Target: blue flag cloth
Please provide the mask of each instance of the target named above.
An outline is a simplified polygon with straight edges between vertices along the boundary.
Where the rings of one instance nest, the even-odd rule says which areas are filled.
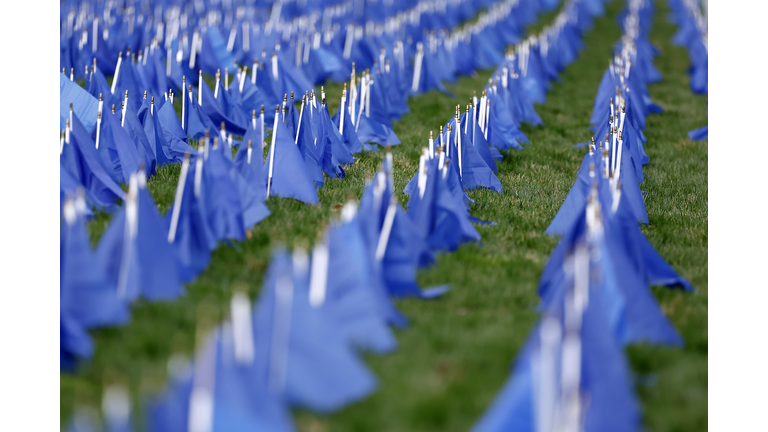
[[[137,175],[130,186],[136,190],[129,192],[125,207],[117,213],[101,238],[97,250],[101,265],[105,268],[111,281],[117,288],[117,295],[127,301],[132,301],[141,296],[151,301],[172,300],[181,295],[183,291],[177,269],[176,255],[172,246],[168,243],[167,234],[155,204],[146,190],[139,188]]]
[[[74,319],[70,317],[62,310],[60,312],[60,370],[74,371],[79,359],[87,359],[92,357],[94,349],[92,340],[82,325]]]
[[[317,131],[320,137],[321,135],[331,146],[333,156],[342,164],[353,164],[355,160],[354,159],[351,152],[344,143],[344,139],[338,130],[338,126],[331,120],[327,104],[322,104],[317,114],[320,116],[321,122],[321,128]]]
[[[638,250],[637,235],[628,237],[625,229],[638,229],[636,223],[628,212],[624,217],[624,224],[610,211],[611,201],[607,183],[605,181],[600,194],[594,188],[593,199],[600,200],[604,235],[595,242],[601,253],[599,272],[603,275],[599,293],[602,299],[601,304],[606,310],[606,315],[617,342],[622,344],[644,342],[659,344],[682,345],[683,340],[663,314],[647,286],[647,279],[643,272],[644,258]],[[542,297],[544,308],[561,296],[556,291],[561,288],[566,251],[575,249],[574,243],[586,231],[585,205],[574,224],[565,235],[553,253],[542,275],[538,291]]]
[[[512,149],[522,150],[523,148],[520,142],[527,142],[527,137],[514,125],[514,120],[499,99],[491,100],[490,111],[486,128],[488,133],[483,136],[489,144],[501,150]],[[482,132],[477,131],[478,134]]]
[[[87,326],[93,326],[123,323],[127,318],[127,312],[115,297],[114,286],[110,285],[92,253],[83,217],[78,217],[74,202],[68,198],[63,207],[64,222],[61,230],[60,255],[60,370],[75,371],[78,360],[90,358],[94,352],[93,343],[86,330]]]
[[[262,354],[254,357],[254,366],[259,372],[258,377],[292,406],[298,406],[321,412],[333,412],[367,396],[377,387],[377,380],[355,353],[333,323],[327,321],[326,316],[310,306],[308,299],[308,262],[299,262],[295,257],[293,263],[284,251],[277,251],[273,255],[257,305],[253,321],[254,351]]]
[[[374,143],[383,146],[400,144],[400,141],[395,136],[391,136],[389,129],[384,125],[368,118],[364,115],[360,115],[358,120],[356,112],[355,117],[355,125],[348,125],[355,128],[359,140],[364,143]],[[347,126],[345,123],[345,129]]]
[[[323,83],[327,77],[339,73],[344,73],[346,69],[340,59],[331,51],[321,45],[316,49],[311,47],[309,51],[309,57],[303,70],[309,81],[315,85]]]
[[[693,141],[698,141],[708,139],[708,125],[707,125],[700,128],[695,129],[689,132],[688,133],[688,137]]]
[[[92,96],[75,82],[71,81],[65,75],[61,74],[60,77],[60,130],[64,130],[66,121],[69,117],[69,112],[70,102],[72,105],[74,114],[79,118],[86,130],[90,131],[96,123],[98,112],[98,99]]]
[[[369,187],[364,190],[363,197],[360,202],[360,206],[353,220],[348,223],[357,223],[363,240],[369,265],[371,284],[373,288],[373,293],[380,299],[377,303],[389,323],[398,327],[405,327],[408,323],[407,318],[401,314],[389,299],[389,291],[384,280],[382,260],[377,259],[376,255],[382,222],[384,217],[382,210],[386,211],[386,206],[382,207],[380,203],[378,193],[374,193],[374,187]],[[384,173],[377,173],[377,178],[383,181]],[[425,256],[424,263],[429,264],[429,256]]]
[[[327,113],[327,107],[321,106],[314,115],[319,118],[316,124],[317,142],[317,150],[318,160],[327,176],[334,178],[344,178],[346,174],[340,163],[352,164],[355,161],[345,146],[342,139]]]
[[[418,94],[425,93],[432,89],[435,89],[446,94],[451,98],[455,97],[453,93],[445,87],[445,85],[441,82],[440,63],[435,54],[431,53],[431,51],[428,47],[424,47],[420,71],[418,78],[414,77],[416,84],[410,83],[409,90],[412,94]]]
[[[156,148],[150,143],[143,126],[134,109],[129,98],[129,107],[125,110],[123,127],[133,141],[137,146],[140,160],[143,164],[149,176],[155,173],[157,166]]]
[[[185,114],[186,118],[185,127],[186,132],[182,131],[183,134],[195,139],[199,139],[205,136],[207,130],[210,135],[216,136],[219,129],[209,116],[204,112],[198,103],[196,98],[190,98],[190,102],[187,106]],[[216,101],[210,101],[214,103]],[[175,112],[173,117],[175,118]]]
[[[286,198],[293,198],[309,204],[317,204],[319,199],[308,173],[304,168],[304,161],[286,126],[278,118],[277,127],[271,133],[275,134],[274,145],[270,147],[262,174],[262,182],[271,195],[280,196]],[[271,186],[268,185],[270,170],[270,164],[272,164],[272,173]]]
[[[333,153],[333,143],[331,142],[331,138],[328,134],[327,126],[323,120],[320,120],[317,125],[317,156],[320,166],[325,174],[332,178],[343,178],[347,176],[339,161]],[[320,116],[319,111],[316,115]]]
[[[250,122],[250,115],[246,116],[246,113],[242,107],[236,104],[233,97],[231,97],[231,90],[225,90],[223,83],[220,83],[219,93],[217,99],[224,114],[229,118],[230,118],[232,123],[239,125],[242,129],[235,128],[230,130],[230,124],[227,124],[227,131],[238,135],[242,135]],[[238,85],[236,77],[234,77],[234,82],[230,83],[231,87]]]
[[[97,132],[99,132],[99,146],[98,150],[103,164],[106,168],[112,179],[117,183],[127,183],[131,174],[138,171],[140,158],[138,150],[137,144],[133,142],[127,132],[122,128],[119,113],[113,114],[109,112],[105,112],[102,117],[101,130],[97,131],[97,127],[92,130],[91,135],[95,142]]]
[[[226,68],[232,71],[236,70],[234,58],[227,49],[227,44],[223,36],[216,26],[209,26],[202,36],[202,48],[200,54],[197,58],[199,59],[201,69],[207,74],[212,75],[216,73],[219,68],[222,72]]]
[[[217,146],[212,148],[207,153],[207,158],[202,165],[201,194],[206,212],[207,223],[215,239],[220,240],[232,239],[241,241],[245,240],[245,229],[243,217],[243,208],[234,179],[234,168],[232,162],[223,153],[230,151],[224,143]]]
[[[197,277],[207,266],[211,258],[211,251],[217,247],[217,241],[207,223],[207,214],[201,192],[201,187],[195,184],[202,181],[202,155],[198,155],[191,164],[184,161],[174,203],[165,216],[165,224],[169,231],[168,239],[175,247],[178,259],[179,273],[183,282],[188,282]],[[200,180],[196,181],[197,176]]]
[[[252,84],[250,76],[247,75],[242,85],[242,91],[240,91],[239,84],[230,86],[229,92],[232,100],[232,103],[239,107],[246,116],[252,115],[254,110],[259,115],[261,107],[276,105],[276,98],[270,98],[267,90],[260,88],[256,85]],[[265,111],[265,121],[270,125],[274,117],[272,111]],[[260,74],[264,71],[258,71]]]
[[[369,151],[374,151],[378,148],[374,145],[364,144],[360,139],[350,118],[350,114],[347,105],[349,97],[345,102],[344,123],[341,134],[344,144],[349,152],[354,155],[364,150]],[[339,129],[341,122],[341,105],[332,119],[334,125]]]
[[[170,370],[169,382],[163,393],[148,400],[146,404],[147,429],[151,431],[188,432],[189,406],[193,383],[193,370],[191,364],[185,364]],[[170,366],[174,364],[169,362]]]
[[[367,240],[373,249],[376,260],[380,262],[385,285],[390,296],[397,297],[414,296],[422,298],[432,298],[441,295],[449,289],[447,285],[421,290],[416,280],[416,272],[418,268],[434,263],[434,258],[425,239],[425,235],[419,231],[410,217],[406,215],[399,203],[393,195],[394,191],[384,173],[380,171],[366,189],[361,200],[360,217],[375,224],[375,234]],[[386,160],[384,170],[388,170]]]
[[[86,81],[86,91],[98,101],[100,96],[101,96],[104,106],[109,106],[120,103],[120,95],[112,95],[110,87],[106,80],[106,78],[99,67],[94,67],[92,71],[89,75]],[[88,128],[89,131],[92,128]]]
[[[418,230],[433,249],[449,251],[454,251],[463,243],[473,241],[480,242],[480,236],[469,220],[469,215],[463,202],[452,194],[442,171],[438,167],[438,158],[428,159],[425,164],[426,178],[423,182],[423,193],[417,188],[411,195],[408,204],[408,214],[413,220]]]
[[[125,199],[125,194],[106,169],[93,140],[77,116],[73,114],[73,123],[70,138],[70,148],[66,151],[72,151],[75,166],[68,167],[72,173],[95,200],[98,207],[108,210],[115,204],[116,199]],[[110,164],[109,170],[113,169]]]
[[[284,94],[282,88],[273,76],[271,67],[265,67],[266,58],[262,56],[263,62],[259,63],[259,68],[256,75],[256,86],[260,91],[264,92],[264,97],[266,100],[265,107],[271,107],[282,103]],[[271,110],[267,109],[265,112],[265,116],[270,119],[274,120],[274,115]],[[288,91],[297,91],[295,89]]]
[[[157,98],[154,102],[154,108],[150,107],[152,112],[158,117],[159,122],[163,128],[163,133],[167,142],[172,142],[172,136],[186,143],[188,142],[187,135],[184,128],[182,128],[179,118],[176,113],[174,106],[170,103],[163,100],[163,98]],[[146,108],[140,108],[141,111]]]
[[[253,361],[243,360],[238,349],[238,344],[242,344],[235,333],[232,323],[226,322],[215,335],[216,340],[213,377],[214,384],[213,397],[214,412],[211,431],[229,431],[236,432],[261,431],[292,432],[296,430],[288,408],[268,387],[262,377],[261,370],[255,367]],[[252,325],[248,321],[245,325]]]
[[[392,124],[390,119],[388,103],[380,72],[378,67],[375,67],[373,72],[370,75],[374,77],[369,87],[370,93],[370,103],[366,103],[366,115],[390,129],[392,129]]]
[[[312,257],[312,274],[325,272],[326,278],[317,283],[326,285],[320,301],[313,293],[323,289],[310,285],[310,304],[326,315],[327,319],[335,323],[351,345],[362,350],[382,354],[396,350],[397,341],[387,325],[388,317],[387,309],[392,307],[388,298],[378,289],[379,285],[373,283],[374,274],[371,270],[358,220],[354,219],[348,222],[333,226],[328,230],[323,245],[316,247]],[[325,247],[325,259],[320,258],[324,255],[317,251]]]
[[[543,124],[543,122],[535,110],[532,103],[528,97],[522,86],[522,81],[519,77],[519,72],[515,67],[516,62],[507,62],[500,66],[501,71],[496,70],[503,73],[505,66],[507,69],[507,87],[503,85],[504,81],[502,77],[502,86],[497,90],[500,92],[501,98],[506,104],[511,115],[516,122],[526,122],[535,126]]]
[[[145,99],[139,112],[139,119],[143,125],[144,131],[150,144],[155,151],[158,167],[171,163],[180,162],[183,158],[184,154],[189,153],[193,155],[197,154],[197,150],[188,145],[174,134],[166,130],[162,125],[160,121],[160,113],[152,114],[152,109]]]
[[[149,97],[154,96],[158,98],[172,86],[175,87],[175,93],[182,95],[186,93],[183,88],[174,84],[172,76],[166,76],[166,59],[162,58],[161,50],[155,49],[153,53],[151,49],[145,53],[141,62],[137,63],[137,74],[141,76],[145,86]],[[177,49],[179,44],[175,44]],[[172,59],[171,63],[176,63]]]
[[[61,274],[60,293],[60,300],[62,315],[86,328],[121,325],[126,324],[130,317],[127,305],[117,297],[115,281],[110,280],[103,266],[91,249],[84,218],[75,215],[74,204],[65,202],[65,218],[61,231],[61,245],[60,270]],[[73,208],[67,209],[68,204]]]
[[[458,131],[461,137],[461,148],[456,147],[457,151],[461,150],[461,163],[459,173],[465,190],[470,190],[482,187],[490,189],[499,192],[503,192],[503,187],[493,171],[481,156],[469,137],[468,134],[464,134],[462,125],[460,125],[461,130]],[[458,162],[459,158],[454,156],[452,160]]]
[[[208,334],[198,351],[193,366],[175,361],[169,388],[159,397],[152,400],[149,406],[149,430],[179,432],[200,427],[215,432],[256,430],[261,431],[294,431],[287,408],[279,402],[259,380],[258,373],[248,361],[243,361],[238,348],[244,341],[233,333],[233,322],[226,322]],[[252,325],[247,321],[239,325],[236,331]]]
[[[629,367],[623,357],[620,346],[615,343],[606,324],[606,318],[595,301],[591,298],[584,314],[580,333],[581,343],[579,372],[581,376],[580,389],[582,397],[589,397],[589,404],[582,404],[583,431],[602,432],[624,430],[637,430],[640,426],[640,408],[632,393],[632,387]],[[543,422],[556,420],[551,410],[560,396],[557,389],[551,389],[550,398],[545,398],[542,387],[547,382],[547,375],[558,373],[554,370],[547,374],[539,363],[545,347],[542,339],[560,336],[559,332],[545,336],[544,324],[538,323],[516,361],[511,375],[488,409],[473,427],[471,432],[518,431],[536,432]],[[556,345],[547,349],[553,357],[562,352],[562,340],[550,341]],[[557,379],[552,377],[550,382],[556,386]],[[553,369],[558,367],[560,359],[557,355],[557,363]]]
[[[658,253],[639,228],[628,203],[622,199],[613,218],[618,232],[614,241],[623,242],[625,248],[631,259],[636,270],[640,273],[647,286],[661,285],[670,287],[679,286],[686,291],[693,292],[693,288],[689,281],[677,274],[672,268]]]
[[[95,201],[90,193],[84,189],[80,181],[73,176],[64,165],[60,159],[60,212],[63,211],[64,204],[67,198],[74,196],[79,193],[83,195],[83,200],[85,201],[83,214],[87,219],[91,219],[93,215],[91,208],[96,206]]]
[[[122,59],[120,68],[117,74],[117,83],[110,88],[114,88],[113,96],[123,102],[127,90],[129,101],[135,107],[140,106],[143,93],[147,88],[146,86],[139,82],[138,77],[136,76],[133,63],[129,57],[127,55]]]
[[[264,203],[266,199],[266,191],[263,187],[262,181],[263,159],[261,148],[258,145],[254,147],[252,141],[245,141],[249,144],[240,146],[234,161],[235,177],[235,181],[243,208],[243,223],[245,228],[249,229],[262,220],[269,216],[271,213]]]
[[[219,102],[219,98],[228,99],[228,95],[225,96],[226,91],[220,82],[218,92],[220,93],[217,98],[204,81],[202,87],[197,90],[202,93],[202,105],[199,106],[203,113],[205,113],[215,125],[219,125],[224,122],[228,131],[239,134],[245,133],[247,125],[247,120],[242,112],[229,106],[229,116],[222,106],[222,102]],[[195,101],[190,104],[194,105]],[[227,104],[226,100],[224,103]]]
[[[577,179],[545,233],[552,236],[563,234],[571,225],[579,213],[580,209],[586,201],[592,182],[603,176],[603,163],[598,151],[591,156],[587,152],[577,173]],[[627,200],[638,222],[648,224],[648,219],[643,200],[642,194],[639,188],[629,152],[623,152],[621,160],[621,170],[620,179],[622,186],[622,200]],[[592,172],[590,166],[594,168]]]
[[[374,71],[380,72],[377,75],[377,83],[381,83],[385,100],[387,105],[389,118],[399,121],[402,116],[411,112],[407,104],[407,95],[399,90],[397,79],[397,74],[391,71],[391,69],[385,67],[384,70],[380,70],[383,65],[378,64]]]
[[[304,162],[305,168],[316,189],[323,187],[325,183],[325,179],[323,175],[323,160],[328,158],[330,172],[335,174],[335,168],[333,164],[332,152],[332,148],[327,148],[321,140],[322,149],[317,143],[319,138],[314,122],[311,119],[310,107],[308,103],[304,108],[304,112],[300,113],[300,119],[297,124],[298,132],[298,138],[294,134],[296,145],[300,152]],[[336,165],[343,173],[343,170],[336,161]],[[331,154],[326,156],[326,150]]]
[[[495,161],[504,158],[496,147],[490,148],[482,131],[475,121],[467,126],[467,134],[464,134],[462,138],[463,144],[465,141],[468,145],[471,143],[476,151],[486,164],[494,173],[499,172]],[[464,121],[470,121],[465,114]]]
[[[304,74],[301,69],[293,67],[291,64],[292,60],[286,62],[279,52],[276,56],[278,75],[277,77],[271,76],[275,82],[275,89],[278,96],[282,94],[290,94],[291,90],[300,94],[303,92],[313,90],[312,84]],[[271,75],[273,70],[270,63],[267,66],[267,74]],[[289,50],[283,51],[287,54]]]
[[[640,416],[639,406],[633,397],[628,365],[622,355],[621,344],[617,337],[616,307],[617,303],[616,276],[622,273],[612,265],[614,256],[609,250],[606,241],[611,235],[602,231],[599,203],[584,206],[580,220],[566,235],[560,244],[567,244],[568,256],[557,265],[558,278],[554,282],[544,307],[542,320],[534,329],[516,362],[512,375],[496,399],[472,431],[531,430],[549,429],[552,425],[581,423],[584,431],[636,430],[639,426]],[[576,408],[577,412],[564,408],[563,403]],[[599,199],[595,192],[593,202]],[[578,350],[569,349],[577,344]],[[590,403],[582,402],[587,397]]]

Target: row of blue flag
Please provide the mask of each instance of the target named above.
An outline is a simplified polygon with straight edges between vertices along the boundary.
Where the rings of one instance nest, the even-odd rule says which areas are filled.
[[[228,68],[217,68],[213,90],[203,81],[201,69],[167,70],[175,76],[176,85],[159,79],[164,76],[159,69],[154,75],[147,65],[147,56],[162,56],[162,49],[150,50],[139,60],[118,54],[110,86],[103,71],[104,62],[96,63],[98,56],[87,54],[95,63],[86,65],[84,76],[85,91],[73,83],[79,69],[70,68],[68,84],[66,66],[61,76],[60,93],[61,114],[60,118],[62,163],[69,170],[62,174],[62,184],[84,186],[89,206],[112,211],[116,200],[125,198],[118,185],[127,183],[130,173],[136,172],[142,162],[148,175],[152,175],[158,167],[168,163],[179,163],[186,153],[197,154],[190,141],[219,136],[223,146],[238,148],[242,142],[234,138],[256,130],[256,135],[244,136],[242,143],[265,147],[264,137],[274,126],[275,114],[288,107],[290,114],[286,123],[302,153],[315,188],[325,183],[321,171],[332,177],[344,177],[343,168],[338,165],[353,163],[352,155],[361,149],[374,150],[372,144],[395,145],[400,143],[393,131],[391,122],[408,112],[407,95],[415,88],[429,89],[431,84],[440,85],[442,80],[452,80],[459,71],[452,67],[457,56],[437,52],[451,43],[432,37],[422,59],[411,67],[411,53],[384,49],[370,62],[372,69],[365,69],[362,79],[351,78],[341,104],[346,110],[343,116],[341,108],[333,118],[334,127],[326,120],[327,112],[314,116],[316,110],[322,111],[324,95],[317,95],[300,79],[294,79],[297,72],[289,62],[281,62],[277,56],[265,73],[245,68],[234,70],[230,86]],[[518,31],[541,7],[538,1],[525,0],[518,2],[504,2],[504,21],[500,19],[499,7],[481,15],[477,25],[483,24],[484,32],[494,32],[498,41],[516,40]],[[66,33],[69,24],[79,29],[91,22],[98,24],[100,15],[110,16],[118,28],[110,30],[113,35],[128,32],[122,27],[135,11],[121,14],[123,21],[111,16],[109,6],[103,11],[84,1],[73,15],[75,8],[61,8],[69,11],[62,19],[62,31]],[[292,101],[309,107],[309,119],[302,119],[302,112],[287,104],[288,93]],[[327,132],[333,156],[315,141],[322,132]],[[398,67],[390,67],[387,62],[399,57],[409,60]],[[532,109],[526,105],[526,117],[540,123]],[[319,151],[307,151],[306,144],[309,140]],[[311,203],[315,198],[309,192],[302,199]],[[178,18],[173,6],[165,14]],[[85,146],[86,134],[95,146]],[[460,72],[467,73],[475,70],[473,66]],[[70,147],[63,145],[71,143],[74,135],[75,145]],[[278,146],[285,134],[278,134]],[[494,52],[497,57],[502,49],[497,47]],[[213,56],[201,54],[200,59]],[[174,114],[181,110],[181,118]],[[417,9],[426,7],[419,3]]]
[[[143,92],[158,100],[171,90],[174,94],[186,95],[190,86],[199,87],[201,74],[220,74],[222,85],[236,88],[227,96],[243,110],[231,112],[227,105],[216,115],[206,110],[217,127],[220,121],[226,121],[229,131],[243,134],[253,111],[266,106],[266,123],[271,124],[273,115],[270,108],[283,101],[283,96],[293,91],[300,96],[327,80],[346,82],[354,71],[373,70],[375,66],[389,74],[387,78],[398,91],[384,92],[384,103],[393,104],[397,118],[409,110],[399,106],[409,94],[417,94],[435,88],[448,92],[441,81],[454,82],[459,74],[471,74],[474,70],[492,67],[500,63],[507,45],[519,41],[526,25],[532,23],[538,13],[555,7],[558,1],[544,0],[464,0],[453,2],[435,0],[365,3],[365,22],[354,11],[362,1],[335,2],[303,1],[305,14],[282,16],[284,2],[277,2],[270,15],[257,4],[236,6],[232,3],[198,0],[193,2],[156,2],[153,9],[142,3],[119,7],[117,2],[70,1],[61,6],[61,65],[65,75],[86,81],[89,93],[95,97],[102,95],[107,106],[120,104],[126,91],[134,110],[140,105]],[[460,27],[460,23],[475,16],[482,8],[488,8],[473,24]],[[89,118],[79,117],[87,127],[96,122],[96,114],[91,111]],[[109,86],[104,76],[114,76]]]
[[[673,44],[687,48],[691,64],[688,73],[690,77],[690,87],[693,93],[708,95],[708,27],[706,18],[702,15],[699,2],[692,0],[669,0],[669,4],[672,11],[669,17],[670,21],[678,26],[678,31],[673,37]],[[708,136],[708,125],[689,131],[688,136],[692,141],[706,140]]]
[[[540,318],[517,357],[509,377],[494,401],[473,428],[475,432],[504,431],[626,431],[642,429],[640,408],[633,394],[631,372],[622,350],[627,344],[640,343],[680,346],[684,341],[658,306],[649,288],[653,285],[677,286],[687,291],[694,291],[689,282],[678,275],[658,254],[639,229],[638,222],[648,223],[641,191],[642,166],[649,161],[643,149],[645,117],[661,110],[648,98],[647,85],[662,79],[652,62],[658,52],[647,40],[655,7],[650,0],[629,0],[619,16],[624,36],[616,46],[613,57],[603,77],[596,97],[592,120],[594,136],[577,175],[577,180],[547,231],[551,235],[563,236],[545,267],[539,283]]]

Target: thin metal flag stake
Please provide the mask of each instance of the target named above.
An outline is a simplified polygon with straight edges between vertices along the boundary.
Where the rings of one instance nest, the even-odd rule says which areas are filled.
[[[275,147],[277,130],[277,126],[279,119],[279,113],[280,105],[277,105],[276,109],[270,149],[270,159],[268,176],[267,189],[267,199],[270,196],[271,186],[273,174],[273,170],[275,153]]]

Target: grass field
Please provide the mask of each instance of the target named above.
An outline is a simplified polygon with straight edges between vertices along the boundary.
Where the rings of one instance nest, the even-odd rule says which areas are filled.
[[[536,287],[541,271],[557,241],[543,234],[572,185],[585,150],[571,147],[590,138],[588,121],[598,85],[620,31],[615,18],[624,1],[614,0],[585,39],[586,48],[549,92],[547,102],[536,107],[545,124],[540,127],[523,127],[531,142],[524,151],[505,152],[498,171],[505,192],[473,191],[468,194],[479,203],[471,212],[479,218],[496,221],[499,226],[478,226],[483,244],[463,245],[456,253],[439,255],[437,265],[418,273],[422,287],[449,282],[453,289],[437,301],[405,300],[396,302],[413,324],[397,333],[400,346],[394,354],[365,358],[381,381],[379,390],[369,398],[329,417],[297,411],[295,420],[302,431],[467,431],[483,412],[510,373],[510,365],[537,318]],[[707,430],[707,324],[708,240],[707,141],[693,143],[685,133],[708,122],[706,97],[692,95],[687,79],[688,56],[684,49],[671,46],[670,40],[675,30],[664,18],[668,10],[661,0],[650,39],[663,53],[655,61],[665,80],[650,87],[651,96],[666,112],[649,117],[645,133],[648,139],[645,191],[650,224],[642,229],[664,258],[699,290],[694,295],[660,288],[653,289],[662,307],[687,342],[683,349],[632,346],[628,351],[647,428],[656,431],[698,431]],[[223,244],[214,252],[211,264],[187,290],[187,295],[174,302],[151,304],[142,301],[134,306],[130,325],[95,331],[96,356],[75,374],[60,374],[61,420],[63,424],[76,404],[100,405],[100,392],[108,383],[119,382],[131,387],[135,410],[141,394],[159,391],[164,383],[167,360],[172,353],[193,354],[197,313],[202,303],[223,318],[234,287],[246,287],[253,299],[258,292],[271,251],[276,245],[311,245],[348,197],[360,198],[366,178],[372,178],[385,152],[362,154],[354,165],[346,167],[347,179],[329,180],[319,192],[321,205],[311,206],[290,199],[270,198],[267,204],[273,214],[254,228],[252,238],[234,248]],[[396,190],[401,191],[418,167],[418,156],[430,133],[450,117],[457,102],[465,105],[474,90],[480,91],[491,72],[487,71],[448,86],[459,97],[456,101],[434,91],[409,100],[412,112],[394,126],[402,145],[393,148]],[[164,167],[147,184],[162,213],[171,207],[180,167]],[[89,224],[95,242],[108,223],[108,217],[102,214]],[[332,114],[337,109],[340,86],[326,86]],[[540,17],[543,24],[551,21],[552,14]]]

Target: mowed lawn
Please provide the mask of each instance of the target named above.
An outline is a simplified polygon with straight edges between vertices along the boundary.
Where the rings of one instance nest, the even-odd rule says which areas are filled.
[[[590,138],[588,122],[598,85],[620,33],[615,18],[624,1],[614,0],[585,38],[586,50],[561,74],[562,82],[553,84],[545,104],[535,106],[545,124],[539,127],[523,126],[531,142],[523,151],[505,152],[498,173],[504,193],[476,190],[468,193],[478,204],[472,208],[472,215],[499,223],[495,226],[477,226],[483,243],[463,245],[456,253],[439,255],[435,266],[418,272],[422,287],[450,282],[452,290],[439,299],[427,301],[412,299],[397,301],[398,306],[411,320],[410,327],[396,332],[400,348],[389,356],[366,356],[366,361],[380,379],[380,389],[366,400],[327,417],[296,411],[295,420],[302,431],[467,431],[483,412],[508,377],[513,359],[536,321],[536,288],[541,271],[558,240],[543,234],[573,184],[584,150],[571,147]],[[646,205],[651,225],[641,228],[663,257],[698,289],[695,295],[653,287],[660,305],[686,340],[684,349],[632,346],[626,352],[636,375],[635,390],[643,407],[645,425],[653,431],[699,431],[707,429],[707,330],[708,248],[707,141],[692,143],[686,135],[689,130],[707,124],[707,98],[691,94],[686,70],[689,64],[686,50],[670,45],[675,28],[666,22],[667,2],[660,1],[650,40],[662,51],[655,62],[665,80],[650,87],[651,97],[666,110],[648,118],[646,151],[651,161],[645,168]],[[366,180],[374,176],[385,153],[381,151],[360,154],[344,180],[328,180],[319,193],[321,205],[313,206],[289,199],[271,197],[266,204],[273,214],[254,228],[250,239],[234,246],[223,244],[214,252],[211,264],[187,290],[187,294],[175,302],[150,304],[141,300],[134,306],[129,326],[93,331],[96,347],[94,358],[75,374],[60,374],[61,420],[64,425],[76,405],[100,406],[100,393],[110,382],[130,386],[134,409],[141,416],[141,397],[160,391],[165,384],[167,359],[174,353],[194,355],[198,311],[203,310],[218,321],[226,317],[233,289],[246,289],[255,300],[274,247],[311,247],[349,198],[360,199]],[[480,92],[491,73],[487,71],[449,86],[457,99],[433,92],[410,99],[411,113],[394,125],[402,144],[393,148],[396,190],[400,192],[418,168],[418,157],[430,135],[453,114],[456,103],[465,107],[474,90]],[[148,181],[149,189],[163,214],[172,204],[180,170],[178,165],[164,168]],[[109,222],[109,216],[101,213],[89,226],[95,243]],[[341,85],[325,86],[332,114],[337,108]],[[554,13],[539,17],[542,24],[550,23]],[[405,206],[408,197],[400,193],[400,201]]]

